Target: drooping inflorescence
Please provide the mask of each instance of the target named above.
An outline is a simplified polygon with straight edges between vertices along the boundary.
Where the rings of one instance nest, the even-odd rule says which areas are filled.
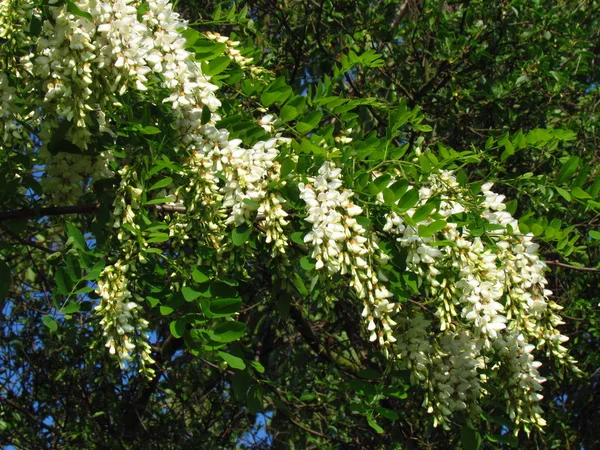
[[[505,397],[509,416],[518,424],[523,422],[525,429],[545,424],[538,404],[544,379],[539,373],[540,363],[533,358],[532,350],[544,348],[550,357],[574,365],[561,343],[568,340],[554,328],[561,322],[555,311],[561,308],[547,297],[552,293],[546,289],[547,281],[544,276],[545,264],[540,260],[530,234],[521,234],[517,221],[506,210],[502,196],[492,192],[490,182],[482,186],[480,195],[475,197],[457,183],[451,171],[433,175],[419,191],[419,203],[405,213],[410,219],[418,207],[437,197],[440,205],[426,218],[410,225],[402,215],[389,213],[384,227],[407,252],[407,268],[418,276],[425,303],[436,310],[427,320],[420,315],[401,323],[398,336],[399,364],[413,371],[414,381],[427,388],[426,405],[437,423],[446,424],[454,412],[469,408],[472,414],[478,413],[478,400],[492,391]],[[471,214],[487,221],[488,232],[484,234],[460,223],[460,215]],[[441,221],[438,233],[419,233],[436,221]]]

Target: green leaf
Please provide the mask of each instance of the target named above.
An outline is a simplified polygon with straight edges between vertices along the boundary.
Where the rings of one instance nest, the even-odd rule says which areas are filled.
[[[296,167],[296,163],[293,159],[288,157],[282,161],[281,162],[280,176],[282,179],[286,177],[289,174],[293,172]]]
[[[304,238],[305,234],[302,232],[293,232],[290,237],[293,242],[299,245],[304,245]]]
[[[465,424],[461,429],[461,442],[464,450],[479,450],[482,440],[481,436],[478,431],[477,431],[467,424]]]
[[[80,310],[80,304],[77,302],[71,302],[65,306],[61,311],[65,314],[72,314]]]
[[[32,15],[30,23],[29,31],[30,35],[36,37],[40,35],[42,28],[42,23],[41,19],[34,15]]]
[[[202,307],[207,316],[214,318],[227,317],[231,316],[237,312],[238,312],[241,307],[242,303],[241,298],[217,298],[219,299],[206,300],[206,302],[202,301]],[[205,310],[209,310],[205,312]]]
[[[165,316],[169,315],[173,313],[175,309],[171,306],[167,305],[161,305],[159,309],[161,315]]]
[[[312,260],[312,259],[307,256],[305,256],[301,258],[300,263],[301,267],[306,271],[310,271],[315,268],[315,264]]]
[[[293,285],[294,285],[300,294],[304,297],[308,296],[308,291],[304,283],[304,282],[298,273],[294,272],[291,280]]]
[[[406,192],[402,197],[398,203],[398,205],[401,211],[405,211],[412,208],[416,205],[419,200],[419,193],[417,189],[412,188]]]
[[[319,110],[315,110],[306,116],[299,122],[297,123],[296,128],[300,134],[304,134],[308,133],[316,127],[319,123],[323,117],[323,113]]]
[[[233,355],[222,351],[217,351],[218,355],[231,367],[234,369],[240,370],[244,370],[246,367],[246,365],[243,359],[239,357]]]
[[[77,295],[86,294],[94,291],[94,289],[88,286],[89,287],[84,287],[79,289],[72,293],[75,295]]]
[[[208,106],[204,105],[202,111],[201,121],[202,125],[204,125],[208,123],[211,119],[212,115],[210,108]]]
[[[367,417],[367,421],[370,426],[379,434],[383,434],[384,433],[384,429],[377,423],[375,419],[371,417]]]
[[[66,226],[67,235],[73,240],[74,245],[78,248],[82,250],[88,250],[88,248],[84,237],[80,230],[71,223],[67,223]]]
[[[247,372],[238,371],[234,373],[231,379],[234,395],[237,400],[241,400],[245,399],[248,393],[252,380],[250,376]]]
[[[208,275],[209,271],[207,267],[198,266],[200,267],[197,267],[193,270],[192,275],[193,279],[198,283],[203,283],[209,280],[210,279],[210,275]]]
[[[392,420],[396,420],[400,417],[399,416],[396,412],[390,409],[382,407],[376,407],[375,410],[382,416],[387,419]]]
[[[184,299],[188,302],[194,301],[195,300],[202,295],[201,293],[196,291],[189,287],[186,286],[181,289],[181,293],[183,294]]]
[[[255,414],[262,410],[263,396],[263,391],[260,385],[254,384],[250,389],[247,396],[247,402],[249,411],[251,414]]]
[[[427,238],[432,236],[446,227],[447,224],[445,220],[437,220],[426,226],[421,224],[418,228],[418,235],[421,237]]]
[[[595,230],[590,230],[589,232],[589,236],[593,239],[598,240],[600,240],[600,232]]]
[[[572,199],[571,195],[568,191],[564,189],[559,187],[555,187],[556,191],[566,200],[570,202]]]
[[[387,188],[384,188],[382,192],[383,197],[385,205],[391,206],[395,203],[396,199],[396,195],[395,194],[391,189]]]
[[[169,186],[173,181],[172,177],[167,177],[163,179],[158,181],[151,186],[148,190],[149,191],[150,191],[163,188]]]
[[[161,132],[162,131],[158,128],[154,126],[144,126],[139,129],[140,133],[146,135],[151,135],[160,134]]]
[[[193,46],[193,51],[195,52],[195,56],[197,60],[205,61],[209,61],[218,57],[224,53],[226,46],[224,43],[217,43],[203,38],[196,40]]]
[[[294,107],[289,105],[285,105],[281,110],[280,115],[283,122],[288,122],[294,119],[299,115],[298,110]]]
[[[49,329],[52,332],[56,332],[58,328],[58,324],[57,323],[52,317],[48,316],[44,316],[42,319],[44,323]]]
[[[211,336],[215,341],[223,343],[227,343],[235,341],[239,339],[246,334],[247,328],[245,324],[241,322],[233,321],[226,321],[218,324],[213,331]]]
[[[160,303],[160,300],[158,298],[150,296],[148,296],[145,298],[151,308],[153,308]]]
[[[185,332],[186,323],[185,320],[179,319],[170,322],[170,330],[173,337],[177,338],[181,338]]]
[[[275,102],[279,102],[279,104],[283,104],[292,94],[292,89],[287,85],[284,77],[279,77],[266,88],[261,95],[260,100],[265,106],[269,106]]]
[[[574,187],[571,192],[572,196],[579,199],[588,199],[592,198],[589,194],[580,188],[578,187]]]
[[[245,244],[248,240],[252,232],[252,227],[245,223],[235,228],[232,232],[232,241],[234,245],[239,246]]]
[[[93,16],[89,13],[82,10],[73,2],[68,2],[67,5],[67,11],[74,15],[85,18],[89,20],[93,20]]]
[[[94,281],[97,279],[104,268],[105,264],[104,261],[98,261],[87,273],[82,279],[83,280],[90,281]]]
[[[415,222],[420,222],[428,219],[433,212],[436,208],[436,205],[433,203],[426,203],[426,204],[418,208],[413,215],[412,218]]]
[[[169,234],[165,233],[161,233],[155,232],[157,233],[150,233],[150,234],[147,240],[146,238],[146,243],[160,243],[168,241],[170,238]]]
[[[204,72],[206,75],[213,76],[218,74],[224,71],[226,67],[230,64],[231,60],[228,56],[221,56],[214,59],[204,67]]]
[[[388,386],[383,389],[382,392],[384,395],[392,397],[403,400],[407,398],[408,396],[406,389],[401,386]]]
[[[562,167],[559,172],[557,176],[557,182],[562,183],[569,179],[576,171],[580,161],[580,158],[576,156],[572,156]]]
[[[63,267],[59,267],[56,272],[54,279],[59,291],[62,295],[69,295],[72,289],[72,282],[66,271]]]
[[[251,361],[250,364],[258,373],[264,373],[265,371],[265,369],[263,365],[257,361]]]
[[[146,205],[162,204],[167,203],[171,203],[174,201],[173,198],[169,197],[161,197],[163,198],[159,198],[153,199],[144,203]]]
[[[315,393],[311,392],[304,392],[299,398],[300,401],[305,402],[309,402],[313,400],[317,397]]]
[[[514,447],[518,447],[518,438],[509,433],[503,435],[497,434],[496,435],[486,434],[486,438],[491,442],[496,443],[500,443],[507,444]]]
[[[420,166],[423,172],[426,173],[430,173],[432,169],[431,161],[429,159],[426,154],[420,154],[418,158],[419,160]]]

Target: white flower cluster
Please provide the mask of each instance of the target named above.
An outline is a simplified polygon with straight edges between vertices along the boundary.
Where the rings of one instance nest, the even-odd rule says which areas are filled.
[[[535,349],[534,345],[528,343],[524,336],[516,328],[505,333],[494,343],[500,357],[499,370],[504,370],[509,379],[507,387],[504,391],[504,395],[507,401],[507,412],[516,425],[523,423],[526,431],[532,426],[543,426],[547,424],[542,416],[542,410],[538,403],[544,397],[539,393],[542,389],[541,384],[546,381],[537,370],[542,364],[534,359],[532,353]]]
[[[2,43],[0,47],[0,151],[11,149],[17,144],[21,150],[27,147],[32,148],[29,132],[38,125],[38,121],[32,120],[34,112],[21,107],[23,99],[18,97],[17,85],[25,85],[25,89],[33,89],[22,80],[25,74],[18,62],[17,55],[26,50],[31,44],[31,40],[25,28],[27,24],[37,12],[33,7],[20,0],[8,0],[0,2],[0,39]],[[22,124],[29,124],[33,126],[29,129]]]
[[[434,426],[441,425],[447,428],[453,413],[457,411],[466,411],[475,416],[479,411],[477,401],[484,392],[481,385],[485,378],[477,370],[485,368],[484,359],[480,352],[482,343],[482,339],[474,339],[469,330],[449,331],[438,337],[438,332],[430,327],[432,323],[419,313],[413,317],[400,319],[397,334],[397,342],[394,349],[402,356],[401,366],[410,371],[412,384],[424,386],[425,392],[423,403],[429,413],[433,415]]]
[[[280,194],[275,193],[271,193],[264,198],[257,211],[257,219],[261,219],[260,226],[264,229],[266,237],[264,241],[268,244],[272,244],[272,255],[285,255],[289,243],[284,228],[289,223],[287,219],[287,213],[282,206],[287,202]]]
[[[209,39],[219,43],[225,44],[226,51],[228,56],[234,61],[242,67],[246,66],[251,63],[253,59],[243,56],[241,53],[236,47],[238,47],[240,43],[239,41],[232,41],[229,37],[208,31],[205,36]]]
[[[140,372],[150,378],[155,374],[151,366],[154,362],[150,354],[150,347],[147,341],[147,330],[149,323],[139,315],[143,312],[140,298],[135,298],[128,289],[129,281],[126,274],[131,270],[134,274],[136,257],[142,263],[146,262],[142,250],[148,246],[144,243],[139,247],[137,234],[140,230],[134,210],[140,207],[142,189],[137,180],[137,176],[129,166],[125,166],[119,172],[121,179],[113,205],[114,227],[119,229],[117,236],[121,246],[121,259],[116,263],[105,268],[99,278],[96,292],[101,296],[100,304],[94,309],[101,318],[100,322],[110,353],[116,357],[122,367],[126,361],[131,361],[134,355],[139,356]]]
[[[7,42],[9,47],[16,45],[22,46],[23,44],[27,45],[30,41],[27,36],[25,28],[28,19],[30,19],[33,12],[31,5],[27,5],[23,0],[5,0],[0,3],[0,38]],[[3,54],[7,45],[3,44],[4,49],[0,51]],[[0,61],[0,65],[5,61]]]
[[[129,281],[126,275],[129,269],[129,265],[120,260],[113,265],[107,266],[100,275],[96,292],[101,297],[100,304],[94,308],[102,318],[99,323],[103,328],[103,333],[109,353],[117,358],[122,368],[126,363],[133,360],[132,355],[138,355],[141,367],[140,372],[151,378],[155,371],[150,367],[154,362],[151,356],[151,350],[147,341],[148,337],[146,331],[149,323],[138,315],[140,307],[138,303],[132,300],[132,294],[128,288]]]
[[[238,226],[245,223],[250,224],[257,218],[263,219],[267,243],[272,243],[274,252],[285,253],[287,239],[283,232],[283,227],[287,224],[283,198],[277,194],[269,192],[268,185],[280,180],[280,165],[276,158],[280,155],[279,146],[288,144],[290,140],[279,135],[257,143],[251,148],[243,148],[239,139],[229,139],[229,131],[209,125],[201,127],[204,138],[202,145],[197,147],[190,161],[190,167],[195,174],[187,191],[194,193],[194,200],[189,211],[196,211],[196,205],[204,205],[201,211],[203,219],[208,223],[214,248],[222,249],[221,242],[224,228],[229,225]]]
[[[186,26],[166,0],[151,0],[147,2],[148,9],[139,20],[137,7],[141,3],[124,0],[79,0],[75,4],[92,18],[82,17],[69,12],[66,5],[51,7],[52,20],[45,20],[35,51],[22,59],[27,69],[43,86],[43,98],[38,99],[38,108],[42,114],[40,138],[45,143],[49,142],[53,132],[65,120],[72,123],[64,138],[83,149],[87,149],[91,134],[99,132],[113,133],[107,112],[121,106],[120,100],[126,93],[147,91],[151,85],[158,84],[172,93],[163,101],[172,105],[177,126],[185,140],[184,144],[201,141],[202,137],[198,135],[203,106],[208,106],[213,112],[220,104],[213,93],[216,87],[210,83],[185,49],[186,43],[179,30]],[[103,176],[103,171],[76,172],[74,176],[94,179]],[[44,149],[39,153],[43,163],[52,166],[56,160]],[[46,190],[50,193],[59,183],[50,183]],[[60,183],[64,187],[79,183]],[[102,165],[111,161],[109,156]],[[188,132],[192,127],[196,133]]]
[[[131,231],[127,231],[127,228],[122,226],[126,224],[135,231],[141,229],[135,220],[135,214],[134,209],[139,209],[142,193],[142,188],[137,179],[137,175],[129,166],[125,166],[118,172],[121,177],[120,184],[115,198],[113,202],[113,216],[115,220],[112,227],[120,229],[117,238],[121,241],[126,241],[130,239]]]
[[[110,167],[110,163],[114,160],[113,154],[109,149],[92,156],[79,154],[60,152],[55,155],[46,154],[45,167],[46,177],[42,181],[47,200],[51,203],[61,205],[76,203],[79,198],[92,187],[93,182],[113,177],[114,173]]]
[[[22,142],[25,138],[22,127],[17,120],[19,111],[16,105],[17,96],[15,87],[10,86],[9,80],[5,73],[0,72],[0,135],[1,139],[0,148],[10,148],[14,142]]]
[[[312,228],[303,239],[310,249],[311,256],[316,262],[316,270],[327,270],[327,276],[338,273],[342,275],[349,274],[349,283],[364,304],[363,316],[366,320],[371,342],[377,340],[386,351],[389,344],[395,342],[393,328],[396,324],[392,318],[398,310],[398,304],[390,302],[392,295],[384,284],[387,280],[377,266],[387,263],[387,256],[379,248],[375,241],[366,237],[366,229],[354,218],[362,213],[362,208],[352,202],[353,191],[340,189],[342,185],[340,168],[336,168],[332,162],[326,162],[320,167],[317,177],[309,179],[309,184],[299,183],[300,197],[305,202],[308,215],[305,220],[312,224]]]
[[[407,268],[417,274],[425,294],[426,302],[436,308],[435,316],[440,335],[433,334],[427,339],[432,347],[452,358],[469,348],[470,358],[480,362],[468,370],[486,367],[493,362],[499,367],[509,367],[512,379],[519,379],[521,388],[505,387],[511,391],[507,398],[507,409],[516,422],[538,426],[544,425],[537,403],[542,397],[538,394],[543,380],[537,370],[540,365],[531,354],[535,343],[539,349],[546,347],[549,355],[574,365],[561,343],[568,340],[554,328],[563,322],[553,311],[560,308],[547,298],[552,293],[545,288],[547,282],[543,274],[545,266],[536,253],[537,247],[532,241],[533,236],[520,234],[518,223],[506,210],[503,197],[492,192],[490,183],[483,185],[480,196],[475,200],[457,182],[451,172],[432,174],[428,184],[419,190],[419,203],[403,215],[388,213],[384,230],[395,236],[398,243],[407,250]],[[439,393],[426,399],[426,406],[436,414],[436,423],[446,423],[452,412],[462,410],[464,399],[457,394],[470,390],[471,410],[477,411],[476,402],[481,384],[488,381],[484,374],[464,378],[472,387],[447,392],[452,398],[440,397]],[[473,237],[467,225],[460,227],[452,221],[452,215],[463,213],[479,216],[490,224],[487,236],[494,244],[485,244],[481,237]],[[449,377],[450,370],[435,364],[432,356],[429,366],[422,362],[420,383],[438,385],[441,378]],[[410,330],[396,344],[404,366],[414,367],[410,360],[416,358],[415,348],[420,348]],[[420,207],[436,197],[440,205],[427,217],[416,222],[411,219]],[[436,233],[422,232],[437,221]],[[445,404],[444,408],[436,408],[435,403]],[[462,336],[458,342],[454,336]]]
[[[226,55],[232,60],[236,62],[239,66],[249,71],[252,76],[259,76],[265,74],[267,71],[262,67],[251,64],[254,58],[250,58],[243,55],[237,47],[239,46],[240,42],[231,40],[229,37],[208,31],[205,33],[207,38],[219,43],[225,44]]]
[[[226,178],[225,186],[222,190],[224,196],[223,207],[232,209],[225,223],[229,224],[240,225],[251,219],[250,215],[256,211],[266,195],[266,187],[270,182],[279,181],[279,163],[275,161],[279,154],[278,145],[290,142],[290,138],[272,138],[265,141],[259,141],[250,149],[246,149],[232,145],[236,140],[229,142],[229,147],[219,151],[221,158],[227,159],[229,163],[222,171]]]
[[[538,348],[545,348],[548,356],[565,362],[574,367],[576,362],[567,354],[567,349],[561,344],[569,340],[555,328],[564,323],[555,311],[559,311],[563,308],[548,298],[553,294],[546,287],[548,282],[544,275],[546,266],[537,253],[539,246],[533,242],[533,234],[519,234],[518,222],[505,210],[504,197],[491,192],[491,182],[482,185],[481,194],[485,199],[481,204],[485,209],[482,216],[492,224],[512,228],[513,234],[508,234],[502,230],[492,234],[498,247],[497,252],[505,278],[505,312],[507,319],[515,321],[526,337],[538,341]]]

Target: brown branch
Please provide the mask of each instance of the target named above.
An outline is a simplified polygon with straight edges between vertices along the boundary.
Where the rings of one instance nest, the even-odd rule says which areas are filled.
[[[576,266],[560,262],[561,261],[555,260],[553,261],[546,261],[547,266],[548,265],[566,268],[568,269],[587,272],[596,273],[600,273],[600,269],[598,268],[584,267]]]
[[[305,425],[300,422],[293,417],[291,412],[286,409],[290,409],[286,400],[281,394],[278,389],[274,386],[270,384],[265,384],[266,387],[272,391],[281,403],[288,408],[278,408],[277,411],[280,412],[288,418],[294,425],[310,434],[330,441],[339,443],[343,444],[347,444],[346,442],[334,436],[329,436],[318,431],[310,429]]]
[[[0,400],[23,414],[31,421],[36,423],[50,432],[55,433],[55,428],[45,423],[31,412],[22,406],[5,397],[0,395]]]
[[[2,225],[1,227],[4,232],[5,232],[19,243],[30,247],[36,248],[50,254],[54,252],[48,248],[33,242],[25,240],[9,229],[6,226]]]
[[[406,0],[399,8],[396,16],[394,20],[391,25],[391,30],[394,30],[400,23],[409,10],[409,7],[411,2],[410,0]]]
[[[143,387],[137,398],[132,400],[124,412],[121,421],[124,424],[123,431],[125,439],[133,439],[136,435],[141,427],[145,428],[143,418],[148,405],[158,386],[160,379],[164,374],[162,365],[170,360],[174,353],[183,346],[183,340],[174,338],[170,333],[165,339],[160,348],[153,357],[155,361],[155,376],[148,382],[144,382],[141,376],[140,381]]]
[[[295,328],[301,335],[309,346],[318,357],[322,358],[331,363],[335,363],[326,350],[320,343],[313,331],[310,325],[303,316],[301,311],[295,305],[290,305],[290,316],[295,324]]]

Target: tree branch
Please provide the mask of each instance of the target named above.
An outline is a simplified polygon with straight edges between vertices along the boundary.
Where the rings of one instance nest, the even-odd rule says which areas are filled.
[[[36,423],[45,429],[55,434],[55,428],[45,423],[28,410],[22,406],[5,397],[0,395],[0,400],[23,414],[31,421]]]
[[[36,243],[23,239],[15,233],[10,230],[6,226],[2,225],[1,227],[4,232],[5,232],[19,243],[23,245],[29,246],[43,251],[47,253],[53,253],[53,251],[48,248]]]
[[[561,267],[573,270],[588,272],[595,273],[600,273],[600,269],[598,268],[584,267],[576,266],[560,262],[561,261],[555,260],[553,261],[545,261],[547,265]]]

